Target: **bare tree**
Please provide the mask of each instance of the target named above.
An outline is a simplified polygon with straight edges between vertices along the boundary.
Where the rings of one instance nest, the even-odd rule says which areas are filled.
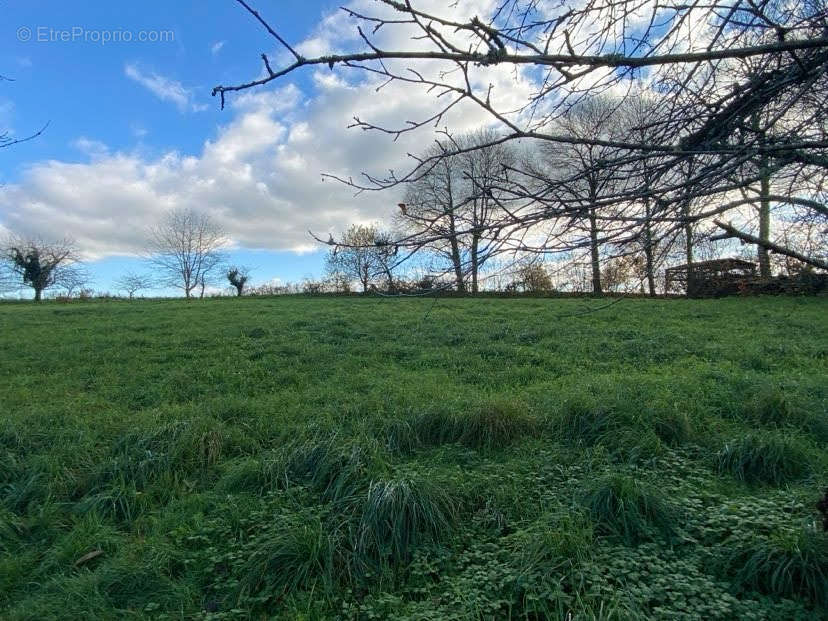
[[[5,242],[2,259],[7,271],[17,288],[32,288],[35,302],[41,302],[43,291],[56,286],[70,285],[79,273],[77,269],[80,258],[77,248],[73,240],[67,239],[54,242],[48,242],[38,239],[29,239],[14,237]]]
[[[374,226],[352,225],[343,235],[340,243],[332,249],[326,259],[326,270],[330,276],[342,276],[349,279],[359,281],[364,294],[379,276],[387,278],[390,287],[393,287],[393,258],[394,247],[386,242],[387,234],[382,233]]]
[[[571,109],[568,117],[555,121],[559,126],[559,131],[573,139],[574,144],[562,145],[552,142],[540,143],[544,173],[536,174],[542,179],[542,186],[536,195],[546,201],[563,200],[572,207],[566,211],[574,227],[567,227],[566,232],[571,236],[574,229],[584,228],[588,239],[582,241],[577,234],[569,245],[586,245],[589,249],[592,278],[592,293],[602,295],[601,270],[601,252],[602,240],[606,235],[604,228],[606,221],[599,220],[602,199],[608,196],[615,196],[618,190],[620,173],[619,168],[604,164],[615,160],[617,148],[606,144],[595,144],[589,141],[597,137],[609,142],[616,138],[625,129],[618,117],[618,102],[608,97],[600,97],[583,101]]]
[[[517,156],[509,144],[493,144],[496,138],[495,132],[480,130],[475,132],[449,138],[434,145],[422,156],[427,159],[435,153],[446,153],[460,149],[461,153],[443,156],[434,166],[408,186],[397,220],[408,248],[425,248],[450,265],[458,291],[478,292],[481,271],[489,260],[504,250],[505,236],[491,225],[504,215],[500,200],[505,199],[503,188],[505,168],[513,165]]]
[[[523,250],[542,252],[580,247],[570,236],[556,236],[552,242],[535,242],[529,232],[566,216],[572,221],[595,219],[601,244],[617,249],[642,236],[642,227],[655,236],[643,243],[652,252],[658,241],[701,229],[695,224],[719,222],[724,235],[761,240],[758,246],[820,267],[821,259],[767,239],[763,224],[758,238],[735,223],[723,223],[722,214],[742,217],[741,207],[756,201],[738,197],[741,190],[771,178],[778,190],[775,198],[764,191],[762,205],[774,202],[805,210],[810,221],[828,224],[828,213],[818,188],[828,169],[825,121],[828,104],[828,9],[826,0],[786,1],[718,0],[703,4],[671,0],[650,4],[626,0],[597,0],[578,6],[547,0],[504,0],[495,4],[488,15],[464,16],[456,2],[428,11],[421,1],[378,0],[370,14],[344,9],[357,23],[357,49],[305,58],[244,0],[237,0],[279,43],[291,61],[275,69],[264,54],[264,75],[249,82],[214,88],[223,103],[228,94],[267,84],[306,66],[344,67],[366,73],[366,88],[394,83],[436,94],[433,111],[397,126],[380,126],[357,116],[354,126],[397,136],[429,126],[441,126],[449,113],[469,104],[485,111],[503,131],[490,144],[521,140],[612,149],[610,157],[593,160],[588,175],[606,170],[627,171],[629,179],[585,208],[583,197],[564,190],[586,176],[583,171],[560,176],[539,195],[530,170],[517,167],[510,172],[508,215],[483,228],[488,235],[507,230]],[[656,103],[647,140],[631,135],[574,135],[559,129],[574,108],[612,90],[624,98],[640,96],[632,84],[642,76]],[[382,189],[417,180],[439,168],[441,161],[487,145],[456,145],[415,158],[408,170],[344,181],[362,189]],[[488,72],[505,65],[533,84],[524,105],[515,106],[511,97],[501,97]],[[433,231],[429,244],[475,231],[473,224]],[[688,214],[688,205],[705,203],[707,208]],[[634,183],[643,170],[648,171],[648,182]],[[593,271],[594,289],[601,277]],[[742,70],[747,59],[751,71]]]
[[[533,261],[519,267],[516,275],[517,279],[511,285],[522,288],[525,292],[537,293],[553,291],[554,287],[550,275],[542,263]]]
[[[183,290],[186,298],[191,298],[194,290],[200,286],[202,298],[206,287],[217,275],[224,258],[223,249],[227,243],[227,239],[221,227],[211,219],[209,215],[189,209],[174,209],[166,213],[159,224],[150,229],[150,238],[146,249],[148,261],[161,272],[161,283]]]
[[[397,293],[397,282],[394,273],[399,264],[400,260],[398,253],[398,248],[395,243],[396,235],[389,230],[375,227],[374,242],[373,250],[376,258],[377,275],[385,278],[385,290],[389,293]]]
[[[64,291],[66,296],[71,297],[77,294],[83,295],[92,291],[88,288],[93,280],[91,275],[80,263],[74,263],[65,267],[61,272],[55,285]]]
[[[246,285],[249,279],[249,268],[242,266],[230,266],[226,272],[226,276],[231,286],[235,288],[238,297],[242,297]]]
[[[151,276],[143,274],[137,274],[130,271],[119,278],[115,283],[119,288],[127,293],[130,300],[133,300],[135,294],[141,290],[150,289],[154,286],[154,282]]]

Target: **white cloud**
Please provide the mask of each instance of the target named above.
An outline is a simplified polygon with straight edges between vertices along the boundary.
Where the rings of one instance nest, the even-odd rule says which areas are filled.
[[[169,101],[175,104],[182,113],[189,110],[197,112],[207,109],[206,105],[193,103],[193,91],[185,87],[179,82],[153,72],[147,73],[134,64],[126,64],[124,71],[125,75],[147,89],[163,101]]]
[[[223,40],[214,43],[210,46],[210,50],[212,55],[214,56],[218,54],[224,46],[226,42]]]
[[[73,141],[71,145],[94,160],[109,156],[109,149],[105,143],[85,137],[80,137]]]
[[[149,159],[144,150],[113,152],[85,137],[75,143],[90,154],[88,163],[45,161],[30,165],[18,183],[6,186],[0,196],[0,225],[22,233],[53,237],[73,236],[89,258],[141,252],[148,228],[168,208],[189,207],[209,213],[225,227],[236,246],[302,252],[319,248],[307,233],[310,229],[324,238],[357,222],[372,222],[392,216],[400,192],[367,192],[356,196],[353,190],[332,180],[323,181],[321,172],[358,179],[362,171],[383,175],[390,169],[404,172],[412,163],[407,154],[420,152],[437,137],[436,127],[402,135],[396,142],[385,134],[346,128],[356,115],[378,123],[400,127],[410,120],[427,118],[439,104],[432,93],[410,85],[392,84],[376,93],[377,82],[338,69],[331,73],[327,67],[312,74],[313,91],[305,94],[288,81],[228,98],[227,121],[194,155],[171,151]],[[126,74],[161,98],[185,110],[193,108],[191,93],[179,83],[127,64]],[[495,83],[494,97],[501,97],[505,105],[524,101],[531,88],[505,68],[472,76],[481,84]],[[470,129],[491,120],[481,109],[471,104],[457,108],[440,123],[456,130]],[[321,41],[335,41],[344,27],[351,33],[352,21],[330,18],[312,36]],[[424,64],[422,71],[439,72],[438,64]]]

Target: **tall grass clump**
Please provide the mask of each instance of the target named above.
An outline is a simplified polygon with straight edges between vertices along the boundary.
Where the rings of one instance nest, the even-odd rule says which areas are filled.
[[[601,445],[620,458],[632,461],[649,458],[661,453],[663,449],[662,443],[646,416],[632,403],[622,403],[611,399],[605,403],[600,402],[597,397],[577,394],[563,403],[553,427],[557,436],[571,444],[589,447]]]
[[[221,493],[230,494],[247,493],[260,494],[277,489],[284,485],[284,465],[278,454],[267,453],[260,457],[246,457],[231,461],[224,466],[222,476],[213,489]]]
[[[596,525],[599,532],[608,535],[621,537],[626,543],[633,544],[648,538],[657,533],[667,537],[675,531],[676,510],[659,490],[624,474],[611,474],[596,481],[582,493],[581,502]]]
[[[419,448],[449,444],[459,444],[478,450],[490,450],[511,445],[523,438],[538,435],[539,427],[537,419],[529,413],[522,404],[506,400],[491,400],[483,402],[467,412],[451,412],[443,410],[435,410],[424,412],[407,420],[400,420],[392,422],[386,433],[388,448],[404,453],[409,453]]]
[[[503,400],[493,400],[482,404],[468,414],[457,417],[455,423],[458,427],[458,439],[460,443],[471,448],[489,450],[510,445],[524,437],[535,435],[537,431],[537,420],[526,412],[526,408],[517,403]]]
[[[330,533],[318,515],[302,514],[288,517],[279,516],[269,524],[260,525],[258,530],[243,549],[248,553],[241,571],[240,592],[242,598],[257,600],[263,603],[272,602],[300,590],[317,590],[321,592],[330,592],[337,580],[336,565],[338,545],[335,533]]]
[[[357,568],[366,568],[377,562],[389,561],[395,565],[407,562],[418,545],[441,540],[453,530],[457,515],[457,506],[447,494],[436,486],[420,478],[401,476],[372,481],[366,495],[358,500],[353,508],[356,524],[352,532],[353,546]]]
[[[680,446],[688,442],[692,436],[693,430],[690,418],[685,412],[662,412],[655,415],[653,426],[654,431],[657,437],[668,446],[675,447]]]
[[[768,539],[756,539],[722,551],[722,568],[743,586],[763,593],[792,598],[801,597],[823,609],[828,607],[828,535],[811,529],[802,529],[794,531],[784,531]]]
[[[574,397],[563,404],[558,423],[558,429],[563,438],[580,445],[591,446],[597,444],[609,436],[617,427],[617,417],[609,405],[601,404],[595,399],[582,397]]]
[[[828,417],[824,409],[817,409],[810,411],[797,405],[791,397],[780,388],[770,388],[760,389],[753,397],[746,400],[742,415],[745,419],[768,427],[779,428],[787,427],[801,429],[820,443],[828,442]]]
[[[344,500],[362,494],[372,478],[387,472],[388,466],[376,447],[367,442],[356,442],[334,434],[329,437],[300,443],[289,450],[283,475],[285,486],[289,485],[292,477],[298,482],[308,481],[318,490],[324,500],[334,502]]]
[[[513,538],[518,546],[518,556],[520,565],[526,572],[541,569],[548,573],[566,573],[571,569],[591,558],[594,545],[594,527],[590,520],[579,512],[558,516],[545,516],[528,528],[515,534]]]
[[[762,388],[752,397],[746,400],[743,412],[744,417],[764,425],[780,427],[798,423],[799,413],[793,405],[789,397],[779,388]]]
[[[729,474],[742,481],[749,483],[763,483],[778,485],[802,479],[811,472],[809,455],[796,438],[785,437],[775,433],[763,433],[757,432],[729,442],[719,451],[716,457],[717,469],[720,474]]]

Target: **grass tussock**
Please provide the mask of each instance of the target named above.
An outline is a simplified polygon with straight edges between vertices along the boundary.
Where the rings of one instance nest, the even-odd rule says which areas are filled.
[[[340,437],[334,434],[326,438],[302,442],[288,450],[282,477],[285,485],[289,485],[292,479],[297,482],[308,482],[319,491],[322,499],[331,502],[338,502],[361,495],[373,478],[388,471],[388,465],[378,447],[368,442],[358,442]]]
[[[652,537],[655,533],[667,537],[675,532],[677,511],[658,489],[624,474],[612,474],[599,479],[585,490],[581,497],[581,502],[601,533],[622,538],[626,543],[633,544]]]
[[[631,402],[622,402],[618,399],[607,399],[605,403],[598,397],[580,393],[572,396],[564,402],[553,425],[554,434],[570,444],[579,447],[588,447],[601,446],[617,457],[629,461],[638,461],[651,458],[663,453],[663,443],[648,415],[638,404]]]
[[[513,537],[518,547],[519,566],[525,571],[541,569],[549,573],[566,573],[592,557],[592,552],[595,542],[595,530],[592,522],[580,513],[573,513],[562,516],[555,515],[543,517],[530,527],[518,533]]]
[[[724,570],[745,587],[768,594],[791,598],[802,598],[823,609],[828,608],[828,535],[811,529],[802,529],[781,533],[768,539],[759,539],[736,545],[722,551]]]
[[[527,411],[526,406],[516,402],[505,400],[492,400],[482,403],[467,413],[457,413],[437,410],[425,412],[406,420],[394,421],[386,433],[389,449],[408,454],[419,448],[438,446],[446,444],[459,444],[477,450],[492,450],[509,446],[524,438],[537,436],[540,431],[540,425],[537,419]]]
[[[242,566],[240,585],[240,597],[254,597],[268,601],[277,601],[287,595],[303,590],[329,592],[338,578],[336,574],[336,561],[338,546],[335,533],[331,534],[318,515],[304,515],[302,520],[277,517],[278,528],[267,528],[255,534],[255,545],[247,548],[252,550]]]
[[[760,483],[779,485],[802,479],[812,471],[809,454],[797,438],[781,436],[777,433],[758,433],[749,433],[740,438],[727,443],[716,456],[717,471],[721,474],[728,474],[745,483]]]
[[[365,496],[357,500],[353,510],[357,518],[353,544],[358,566],[365,566],[372,562],[387,560],[396,565],[409,561],[413,551],[420,544],[439,541],[451,535],[457,516],[457,506],[447,493],[421,478],[409,477],[395,477],[372,481]]]
[[[743,414],[746,419],[768,426],[781,427],[798,423],[798,412],[791,401],[789,396],[779,387],[760,389],[746,401]]]
[[[666,445],[672,447],[682,446],[690,441],[694,433],[692,422],[686,412],[678,411],[671,411],[669,412],[663,412],[655,416],[653,427],[656,436]]]

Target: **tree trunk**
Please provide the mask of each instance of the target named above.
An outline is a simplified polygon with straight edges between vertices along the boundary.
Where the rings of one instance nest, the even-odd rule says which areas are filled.
[[[393,277],[391,270],[386,267],[385,269],[387,281],[387,289],[388,293],[396,293]]]
[[[603,294],[601,282],[599,246],[597,220],[595,210],[590,208],[589,212],[590,234],[590,246],[592,274],[592,289],[594,294],[599,296]]]
[[[462,270],[462,260],[456,233],[454,205],[453,202],[453,191],[449,172],[447,171],[448,212],[448,220],[451,249],[451,256],[455,275],[457,290],[461,292],[465,291],[465,285]]]
[[[465,291],[465,286],[462,269],[462,260],[456,233],[453,211],[449,218],[449,227],[451,250],[451,257],[455,274],[457,290],[461,292]]]
[[[35,294],[34,301],[36,302],[40,302],[42,298],[42,288],[37,287],[33,289]]]
[[[479,265],[478,250],[480,237],[476,233],[472,235],[471,256],[471,272],[472,281],[471,286],[473,295],[478,293],[478,273]]]
[[[645,200],[646,219],[645,222],[645,241],[644,245],[645,261],[645,269],[649,292],[650,297],[655,297],[654,259],[653,256],[653,238],[651,224],[650,220],[651,216],[649,200]]]
[[[764,242],[770,241],[770,202],[769,198],[770,190],[770,182],[767,164],[767,157],[763,156],[761,160],[760,196],[759,219],[759,238]],[[770,253],[766,247],[759,245],[757,249],[760,276],[764,278],[771,278]]]

